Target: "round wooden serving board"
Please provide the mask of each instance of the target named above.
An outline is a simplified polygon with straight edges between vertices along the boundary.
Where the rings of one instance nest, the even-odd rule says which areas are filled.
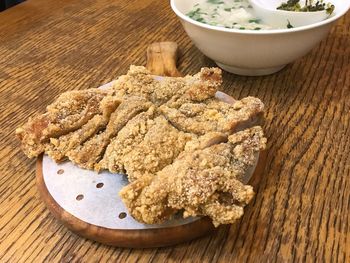
[[[43,156],[40,156],[37,161],[37,184],[40,195],[47,207],[54,216],[57,219],[73,232],[83,237],[90,239],[109,245],[121,247],[143,248],[150,247],[156,247],[167,246],[190,240],[212,232],[214,228],[210,221],[206,218],[195,221],[192,223],[173,227],[163,228],[134,229],[112,229],[91,224],[81,220],[65,210],[57,203],[48,190],[44,181],[42,165]],[[115,215],[116,219],[119,215]]]
[[[53,215],[70,230],[83,237],[109,245],[121,247],[139,248],[158,247],[168,246],[191,240],[212,233],[216,229],[208,218],[191,218],[183,219],[181,215],[177,215],[163,224],[155,225],[142,224],[133,219],[127,212],[126,208],[118,195],[119,190],[128,183],[126,175],[113,174],[106,172],[98,173],[78,168],[69,162],[57,164],[47,156],[41,155],[37,161],[37,186],[42,199]],[[147,51],[147,68],[156,76],[179,76],[182,74],[176,69],[177,51],[177,45],[173,42],[164,42],[151,44]],[[253,177],[260,176],[264,169],[265,163],[265,152],[261,152],[255,167],[247,172],[246,182]],[[221,92],[217,92],[216,97],[228,103],[232,102],[233,98]],[[99,88],[107,88],[112,84],[110,83]]]
[[[83,237],[100,242],[104,244],[121,247],[139,248],[158,247],[168,246],[191,240],[208,234],[216,230],[208,218],[201,218],[197,220],[186,222],[180,225],[167,227],[166,224],[164,227],[160,226],[156,227],[141,229],[116,229],[108,228],[88,223],[76,217],[61,207],[49,192],[45,183],[43,172],[43,155],[37,159],[37,173],[36,177],[38,190],[42,199],[52,214],[57,219],[73,232]],[[266,156],[265,152],[261,152],[252,178],[260,176],[264,169]],[[102,206],[105,204],[99,204]],[[117,218],[117,214],[114,216]]]

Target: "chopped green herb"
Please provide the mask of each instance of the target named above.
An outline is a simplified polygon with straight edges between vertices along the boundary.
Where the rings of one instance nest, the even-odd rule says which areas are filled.
[[[258,24],[262,21],[260,19],[251,19],[247,22],[252,23],[256,23]]]
[[[291,11],[300,12],[310,12],[321,11],[326,10],[327,14],[331,15],[333,13],[334,9],[334,5],[330,4],[332,3],[327,3],[327,5],[322,1],[324,0],[317,0],[315,4],[314,5],[312,0],[305,0],[305,5],[302,7],[300,4],[300,0],[288,0],[287,2],[283,2],[279,7],[276,8],[279,10]]]
[[[287,22],[288,20],[287,27],[288,29],[293,28],[294,28],[294,25],[293,27],[288,19]]]
[[[200,8],[198,8],[196,9],[191,11],[186,14],[188,16],[192,18],[194,16],[199,14],[200,10]]]
[[[187,13],[187,16],[196,21],[214,26],[244,30],[258,30],[278,28],[277,26],[265,24],[264,21],[256,17],[248,0],[202,0],[193,5],[191,11]],[[284,2],[279,9],[283,9],[297,11],[313,11],[321,9],[330,14],[334,11],[334,5],[324,3],[331,0],[283,0]],[[285,21],[288,22],[285,27],[290,28],[294,27],[289,21]],[[235,20],[239,23],[234,23]],[[305,7],[302,5],[305,4]]]
[[[327,6],[326,10],[325,8],[327,14],[331,15],[334,11],[335,7],[333,4],[328,3]]]
[[[207,0],[207,3],[216,4],[223,4],[224,2],[220,0]]]
[[[197,9],[191,11],[186,15],[188,16],[194,20],[198,21],[199,22],[205,23],[205,21],[203,17],[201,16],[204,14],[208,14],[204,12],[202,12],[200,8],[195,8]]]
[[[301,0],[289,0],[286,2],[282,2],[282,4],[276,8],[279,10],[292,11],[300,11],[301,8],[299,2]]]

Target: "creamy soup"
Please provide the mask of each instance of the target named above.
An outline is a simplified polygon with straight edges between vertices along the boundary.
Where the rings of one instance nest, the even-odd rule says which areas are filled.
[[[252,7],[247,0],[201,0],[196,3],[191,10],[186,15],[196,21],[215,26],[218,26],[233,29],[247,30],[251,30],[272,29],[273,27],[269,25],[264,24],[262,20],[258,18],[254,15]]]
[[[289,21],[286,19],[284,27],[264,23],[263,20],[255,16],[254,11],[248,0],[199,0],[186,15],[192,19],[209,25],[223,27],[231,29],[248,30],[274,29],[293,28]],[[289,11],[302,12],[311,12],[325,10],[330,16],[334,10],[334,5],[330,3],[324,3],[323,0],[305,0],[304,6],[300,4],[300,0],[290,0],[280,5],[277,9]]]

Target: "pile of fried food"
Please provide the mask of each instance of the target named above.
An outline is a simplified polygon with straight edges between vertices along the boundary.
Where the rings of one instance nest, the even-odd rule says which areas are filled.
[[[24,153],[31,158],[46,152],[56,162],[69,160],[80,167],[97,171],[108,170],[113,173],[127,174],[130,183],[120,191],[120,195],[132,216],[138,221],[150,224],[163,222],[182,210],[184,217],[193,216],[209,216],[215,226],[232,223],[243,215],[243,207],[255,196],[252,187],[245,184],[245,176],[256,164],[260,151],[265,148],[266,142],[260,125],[263,118],[263,104],[258,98],[248,97],[238,100],[223,101],[217,98],[217,92],[222,82],[221,70],[217,68],[202,68],[198,74],[181,78],[165,77],[160,80],[149,73],[145,67],[131,66],[127,74],[118,78],[110,89],[93,89],[69,91],[63,94],[52,104],[47,107],[46,113],[30,118],[26,124],[16,130],[16,134],[21,141]]]

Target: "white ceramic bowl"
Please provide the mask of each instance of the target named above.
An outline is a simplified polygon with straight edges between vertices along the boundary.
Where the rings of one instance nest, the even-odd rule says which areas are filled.
[[[255,76],[271,74],[280,70],[287,64],[292,62],[306,54],[322,40],[329,32],[334,22],[347,12],[350,6],[350,0],[330,0],[335,6],[335,10],[333,16],[323,21],[311,25],[287,29],[259,30],[247,30],[229,29],[221,27],[212,26],[195,21],[185,15],[193,6],[199,0],[171,0],[171,6],[173,10],[180,19],[185,30],[196,46],[202,52],[208,57],[214,60],[219,67],[229,72],[241,75]]]

